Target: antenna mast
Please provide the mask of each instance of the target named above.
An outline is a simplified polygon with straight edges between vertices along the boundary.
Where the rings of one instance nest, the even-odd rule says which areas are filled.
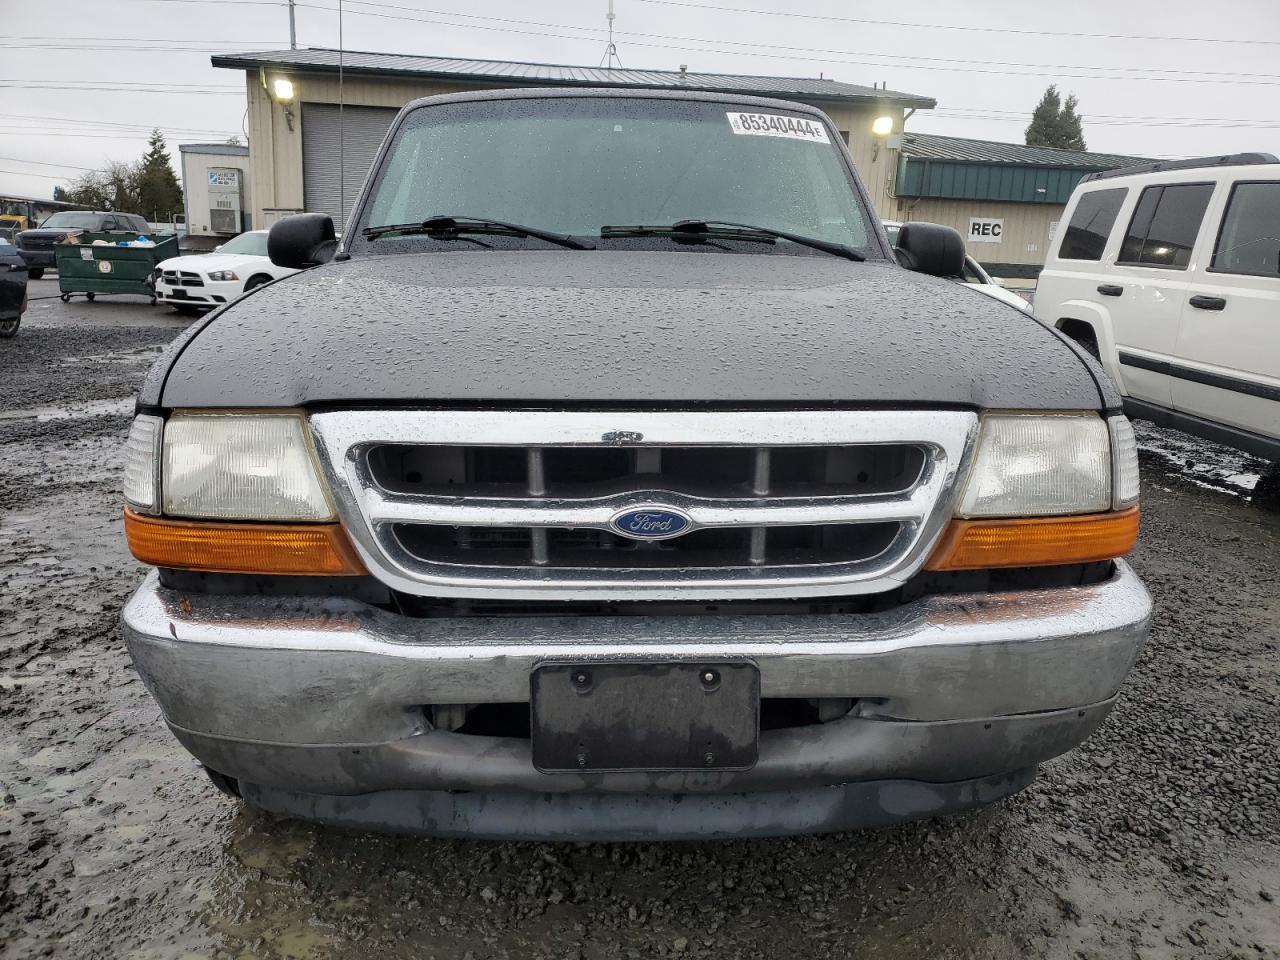
[[[613,39],[613,23],[615,19],[614,0],[608,0],[608,8],[606,16],[608,28],[608,39],[605,53],[602,58],[601,65],[607,64],[608,68],[613,68],[615,59],[621,67],[620,59],[618,55],[616,45]]]
[[[343,34],[343,0],[338,0],[337,8],[338,19],[339,54],[338,69],[339,131],[339,205],[340,220],[344,223],[347,217],[347,212],[345,202],[345,124],[344,109],[345,105],[344,90],[344,66],[345,56]]]
[[[295,7],[295,0],[288,0],[289,28],[290,49],[296,49]]]

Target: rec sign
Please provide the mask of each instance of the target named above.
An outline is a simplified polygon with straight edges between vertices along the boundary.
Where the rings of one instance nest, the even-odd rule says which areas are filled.
[[[1001,243],[1003,230],[1003,220],[987,218],[970,218],[967,236],[967,242],[972,243],[976,242]]]

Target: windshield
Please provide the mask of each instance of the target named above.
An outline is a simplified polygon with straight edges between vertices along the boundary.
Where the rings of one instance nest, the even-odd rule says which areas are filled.
[[[263,232],[247,232],[236,237],[221,246],[219,253],[267,257],[267,234]]]
[[[91,212],[61,211],[52,215],[41,224],[41,228],[75,228],[93,230],[99,225],[101,218],[97,215]]]
[[[739,105],[697,101],[613,98],[549,98],[481,101],[424,107],[412,113],[401,127],[373,187],[360,227],[414,223],[439,214],[491,218],[575,236],[597,238],[603,225],[667,225],[683,219],[730,221],[815,237],[866,251],[872,235],[840,150],[828,128],[803,112],[744,113]],[[411,241],[378,242],[378,253],[419,248]],[[790,253],[802,249],[783,243]]]

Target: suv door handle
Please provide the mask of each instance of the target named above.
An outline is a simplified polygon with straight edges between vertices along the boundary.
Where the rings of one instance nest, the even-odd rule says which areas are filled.
[[[1189,302],[1191,306],[1204,310],[1219,311],[1224,309],[1227,302],[1225,298],[1200,295],[1195,295],[1190,298]]]
[[[1112,284],[1102,284],[1097,287],[1097,292],[1102,295],[1107,296],[1118,297],[1122,295],[1124,290],[1123,286]]]

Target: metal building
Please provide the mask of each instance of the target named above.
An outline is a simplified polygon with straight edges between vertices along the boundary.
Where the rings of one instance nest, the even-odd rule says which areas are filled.
[[[842,133],[880,214],[891,217],[894,204],[891,192],[904,122],[915,110],[935,107],[933,98],[819,78],[797,78],[591,67],[356,52],[344,53],[341,123],[345,131],[339,168],[339,53],[328,48],[213,55],[213,66],[244,71],[247,95],[252,224],[266,227],[280,217],[303,210],[328,213],[339,222],[345,219],[379,144],[400,107],[417,97],[473,90],[520,87],[602,87],[679,89],[769,96],[811,104],[824,110]]]
[[[905,134],[898,157],[894,209],[889,219],[943,223],[956,228],[965,238],[968,252],[992,274],[1010,278],[1029,278],[1037,276],[1050,242],[1054,239],[1064,207],[1078,181],[1086,174],[1146,162],[1143,158],[915,133]]]

